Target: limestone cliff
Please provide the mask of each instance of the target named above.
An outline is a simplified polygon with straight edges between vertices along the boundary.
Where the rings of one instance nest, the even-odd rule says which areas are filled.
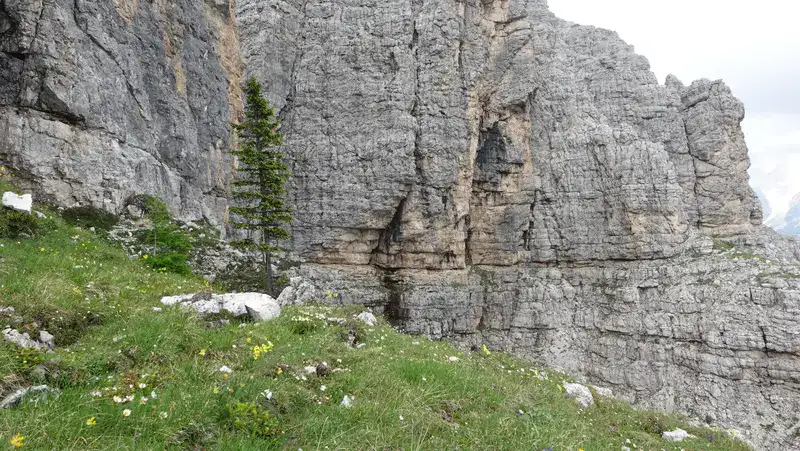
[[[686,86],[672,76],[659,85],[647,62],[613,32],[565,22],[549,12],[545,0],[239,0],[234,7],[232,0],[0,0],[0,160],[40,193],[63,205],[91,204],[119,212],[129,194],[158,193],[180,217],[219,221],[225,217],[227,184],[231,176],[228,123],[240,114],[241,55],[250,74],[262,79],[283,120],[287,151],[294,174],[289,195],[296,209],[290,253],[302,264],[298,272],[341,295],[336,299],[373,305],[410,330],[472,346],[484,343],[536,359],[611,388],[638,405],[685,412],[720,425],[743,428],[758,446],[800,450],[800,276],[797,246],[761,229],[761,210],[748,182],[749,159],[740,125],[745,109],[722,82],[702,80]]]
[[[292,247],[302,273],[328,288],[340,290],[342,300],[379,307],[409,330],[472,345],[484,343],[534,358],[611,387],[638,405],[682,411],[724,426],[741,427],[758,445],[800,449],[800,329],[794,320],[800,310],[796,249],[761,230],[761,208],[747,181],[748,155],[740,125],[745,109],[722,82],[702,80],[686,86],[672,76],[661,86],[646,61],[613,32],[566,22],[550,13],[544,0],[239,0],[236,10],[247,72],[263,80],[281,113],[294,177],[291,195],[296,208]]]
[[[239,85],[241,69],[232,5],[226,0],[191,1],[139,0],[92,1],[82,0],[7,0],[0,2],[0,160],[41,193],[63,205],[90,204],[117,212],[130,194],[147,193],[160,195],[179,216],[197,219],[204,217],[218,224],[226,209],[225,193],[231,165],[226,153],[229,137],[228,123],[241,108]]]

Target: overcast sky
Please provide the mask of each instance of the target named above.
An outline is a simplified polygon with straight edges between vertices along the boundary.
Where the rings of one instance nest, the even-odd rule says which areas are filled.
[[[744,101],[747,113],[744,126],[752,162],[751,184],[765,193],[775,213],[785,212],[792,197],[800,192],[800,25],[800,2],[793,0],[764,0],[754,1],[732,0],[548,0],[551,10],[563,19],[614,30],[640,53],[648,58],[654,71],[662,83],[667,74],[673,73],[686,84],[698,78],[722,79],[731,87],[735,95]]]

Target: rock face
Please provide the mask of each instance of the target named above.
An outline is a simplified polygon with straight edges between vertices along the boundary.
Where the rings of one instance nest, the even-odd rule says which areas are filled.
[[[108,0],[18,0],[0,3],[0,161],[42,194],[63,205],[89,204],[119,212],[129,194],[156,194],[163,198],[175,213],[186,218],[207,218],[218,224],[225,213],[225,188],[231,172],[229,159],[225,155],[229,139],[228,122],[242,110],[238,87],[241,71],[233,11],[227,0],[176,1]]]
[[[295,207],[292,248],[303,279],[340,295],[332,301],[370,304],[410,331],[449,339],[467,346],[487,345],[537,359],[609,388],[640,406],[681,411],[723,425],[747,429],[758,446],[800,449],[800,329],[795,320],[800,310],[796,246],[761,229],[762,211],[748,181],[749,155],[740,126],[745,109],[723,82],[704,80],[685,85],[672,76],[660,85],[646,61],[613,32],[566,22],[550,13],[544,0],[328,0],[239,0],[237,18],[247,72],[262,80],[282,117],[286,151],[294,174],[290,194]]]
[[[613,32],[566,22],[550,13],[544,0],[238,0],[233,11],[232,0],[19,0],[0,2],[0,161],[42,194],[63,205],[88,204],[120,212],[130,194],[157,194],[183,219],[206,218],[219,225],[226,212],[225,191],[231,175],[228,122],[240,115],[240,57],[267,88],[282,117],[286,151],[294,174],[289,193],[296,212],[290,251],[301,266],[281,303],[290,304],[338,293],[331,302],[363,302],[413,332],[514,352],[566,370],[642,406],[682,411],[712,422],[749,431],[751,440],[766,448],[800,449],[800,325],[800,284],[797,267],[800,248],[760,229],[762,212],[748,182],[748,153],[740,126],[745,109],[722,82],[703,80],[685,85],[672,76],[660,85],[646,61]],[[175,299],[220,311],[226,299]]]

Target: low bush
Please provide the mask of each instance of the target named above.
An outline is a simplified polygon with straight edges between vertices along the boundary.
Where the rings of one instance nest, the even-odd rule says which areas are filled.
[[[0,207],[0,238],[5,238],[16,239],[25,236],[34,236],[38,234],[39,230],[39,224],[35,216],[27,213],[15,211],[11,209]]]
[[[90,206],[80,206],[65,209],[62,213],[62,218],[70,225],[82,227],[88,229],[93,227],[100,230],[109,231],[118,223],[118,217],[112,213],[106,211],[102,209]]]

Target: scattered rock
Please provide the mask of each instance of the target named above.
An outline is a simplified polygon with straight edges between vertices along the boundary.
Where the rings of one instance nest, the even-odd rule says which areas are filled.
[[[17,391],[6,397],[0,402],[0,409],[5,409],[17,407],[26,398],[32,398],[31,400],[36,403],[46,401],[50,395],[57,396],[57,391],[45,385],[40,385],[17,390]]]
[[[612,390],[608,388],[595,386],[591,386],[591,387],[600,397],[607,398],[613,398],[613,392]]]
[[[365,312],[360,313],[357,317],[359,319],[363,322],[368,326],[372,327],[376,326],[377,322],[377,318],[370,312],[365,311]]]
[[[18,195],[12,192],[4,192],[2,198],[2,204],[3,206],[20,212],[31,213],[32,207],[32,195],[28,194]]]
[[[345,318],[331,317],[332,318],[327,318],[327,322],[332,325],[344,326],[346,324],[346,320]]]
[[[48,218],[44,213],[37,211],[34,212],[37,217],[37,218],[42,219],[46,219]]]
[[[316,374],[319,376],[323,377],[328,375],[330,371],[329,367],[327,363],[328,362],[322,362],[316,366]]]
[[[220,367],[218,371],[222,373],[231,374],[232,374],[233,371],[228,366],[224,365]]]
[[[687,438],[692,437],[687,431],[677,428],[673,431],[666,431],[662,433],[662,438],[669,442],[680,442]]]
[[[191,308],[203,315],[220,313],[223,309],[237,316],[248,314],[256,321],[267,321],[280,316],[280,307],[275,299],[268,295],[259,293],[240,293],[224,294],[198,293],[173,296],[168,296],[161,299],[162,304],[169,306],[176,305]]]
[[[460,360],[458,357],[454,356],[450,356],[448,359],[449,362],[456,362]]]
[[[594,399],[589,388],[583,385],[575,383],[564,383],[564,388],[568,397],[573,399],[584,409],[594,404]]]
[[[631,451],[631,449],[630,448],[626,446],[622,446],[621,449],[621,451]]]
[[[162,312],[163,310],[162,308],[158,307],[154,307],[152,308],[153,312]]]
[[[307,366],[303,368],[307,374],[317,374],[317,367],[315,366]]]
[[[39,342],[45,345],[50,349],[53,349],[55,346],[55,342],[54,344],[55,337],[51,334],[45,330],[39,330]]]
[[[347,408],[351,408],[353,403],[353,399],[350,396],[346,395],[345,395],[340,405],[342,407]]]
[[[33,340],[28,333],[21,333],[15,329],[9,328],[3,330],[3,335],[6,341],[16,344],[23,348],[33,348],[41,350],[51,350],[54,346],[54,337],[46,331],[40,331],[40,341]]]

